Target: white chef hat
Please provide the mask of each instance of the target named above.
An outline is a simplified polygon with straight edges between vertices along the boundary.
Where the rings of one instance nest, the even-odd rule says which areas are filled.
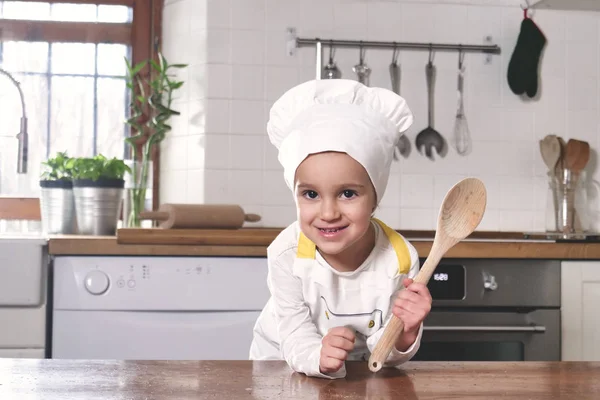
[[[374,186],[378,202],[382,199],[387,185],[395,146],[401,136],[413,123],[413,116],[404,99],[392,91],[382,88],[368,87],[354,80],[334,79],[308,81],[297,86],[284,93],[275,103],[271,109],[267,129],[270,141],[279,151],[278,158],[284,169],[284,178],[289,188],[294,191],[294,181],[296,169],[305,158],[311,154],[328,151],[345,152],[365,168]]]

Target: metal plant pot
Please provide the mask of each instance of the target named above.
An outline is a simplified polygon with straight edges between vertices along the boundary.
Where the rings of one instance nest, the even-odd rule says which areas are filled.
[[[40,198],[40,207],[43,231],[48,234],[73,234],[77,232],[76,216],[74,203],[74,199],[71,180],[40,180],[41,193]]]
[[[100,179],[96,181],[86,179],[76,180],[73,181],[73,189],[79,234],[100,236],[109,235],[115,235],[120,214],[123,195],[124,179]]]

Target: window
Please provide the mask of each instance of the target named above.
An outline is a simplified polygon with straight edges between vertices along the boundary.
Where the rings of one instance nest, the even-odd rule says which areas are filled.
[[[29,139],[28,175],[17,175],[17,134],[20,130],[21,104],[18,90],[9,79],[0,74],[0,195],[29,196],[37,194],[41,161],[61,151],[67,151],[70,156],[91,156],[101,153],[108,157],[128,158],[130,154],[124,140],[130,129],[124,122],[128,114],[129,94],[125,85],[125,56],[135,63],[154,56],[159,37],[161,0],[72,0],[52,1],[0,1],[0,68],[8,72],[19,82],[24,95],[27,115]],[[154,173],[154,202],[158,203],[158,173]],[[153,164],[158,170],[158,157]]]

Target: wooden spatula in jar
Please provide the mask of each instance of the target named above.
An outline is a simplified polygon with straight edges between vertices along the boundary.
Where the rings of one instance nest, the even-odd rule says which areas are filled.
[[[427,284],[442,257],[447,251],[474,231],[481,221],[485,211],[487,200],[487,193],[483,182],[475,178],[466,178],[454,185],[447,193],[442,203],[438,217],[437,227],[431,250],[425,262],[414,280],[416,282]],[[396,341],[403,329],[403,322],[393,315],[390,321],[369,359],[369,369],[373,372],[377,372],[382,368]]]
[[[566,148],[564,159],[564,168],[571,170],[574,172],[579,172],[584,169],[587,164],[589,160],[590,154],[590,147],[588,142],[574,139],[570,139],[567,143]]]
[[[562,137],[558,136],[557,137],[557,138],[560,144],[560,156],[557,162],[554,170],[554,174],[556,177],[560,177],[563,173],[564,167],[564,159],[566,152],[566,146],[567,146],[565,141]]]
[[[560,139],[555,135],[548,135],[539,142],[541,156],[549,171],[554,174],[557,164],[560,159],[561,155],[561,146]]]

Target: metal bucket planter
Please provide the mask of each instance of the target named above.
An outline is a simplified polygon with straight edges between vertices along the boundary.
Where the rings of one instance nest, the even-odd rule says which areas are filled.
[[[124,179],[99,179],[95,181],[90,179],[75,179],[73,182],[73,189],[77,220],[80,234],[100,236],[116,234],[117,225],[120,214],[123,195]]]
[[[77,231],[76,217],[73,192],[72,187],[72,181],[69,179],[60,179],[56,180],[40,180],[41,195],[40,196],[40,207],[43,231],[48,234],[75,234]]]

